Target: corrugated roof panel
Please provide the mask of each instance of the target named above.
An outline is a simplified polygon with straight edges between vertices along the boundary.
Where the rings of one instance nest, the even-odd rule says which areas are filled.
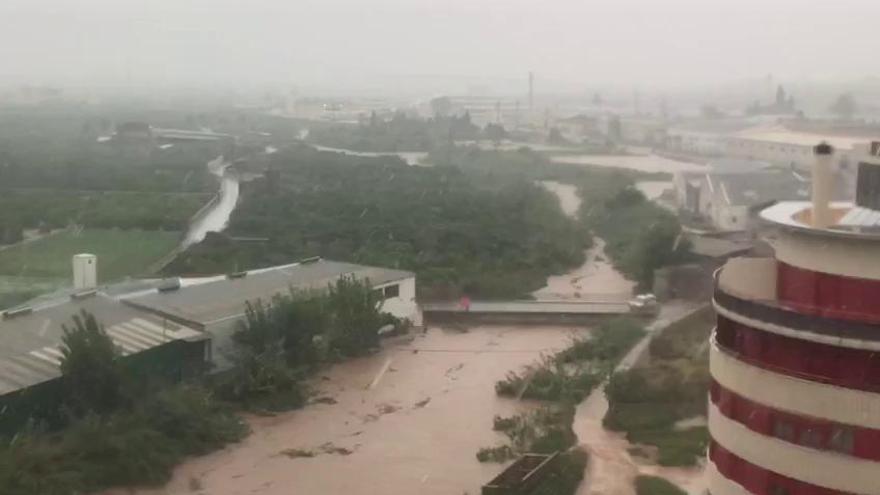
[[[106,330],[108,334],[112,334],[116,338],[121,338],[138,347],[139,349],[144,350],[152,347],[157,344],[153,341],[147,339],[135,332],[127,329],[118,324]]]

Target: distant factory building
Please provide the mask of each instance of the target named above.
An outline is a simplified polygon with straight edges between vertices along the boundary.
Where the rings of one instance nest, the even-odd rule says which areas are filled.
[[[863,155],[868,142],[868,138],[810,133],[790,130],[780,126],[756,127],[743,130],[728,137],[726,156],[771,162],[777,164],[795,167],[806,170],[812,165],[812,147],[818,142],[826,142],[837,149],[833,166],[835,170],[851,168],[859,156]]]
[[[727,144],[729,136],[752,125],[747,121],[740,119],[727,119],[725,120],[703,120],[684,123],[673,126],[667,130],[666,141],[666,147],[669,151],[709,156],[721,156],[727,151]]]
[[[786,169],[773,168],[765,162],[726,159],[710,162],[708,172],[685,172],[676,174],[674,181],[678,209],[688,216],[706,221],[711,229],[722,232],[740,232],[750,230],[760,208],[777,201],[803,199],[809,196],[809,178]]]

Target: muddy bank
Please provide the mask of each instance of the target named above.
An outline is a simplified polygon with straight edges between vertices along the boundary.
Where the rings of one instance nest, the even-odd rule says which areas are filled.
[[[475,454],[479,448],[503,443],[503,437],[491,429],[494,415],[510,415],[528,409],[530,405],[496,397],[493,384],[508,372],[533,362],[543,353],[551,353],[566,347],[577,330],[555,327],[479,327],[465,333],[434,328],[411,339],[389,344],[380,354],[339,364],[315,379],[318,402],[300,410],[271,417],[249,417],[253,432],[246,440],[222,451],[188,461],[177,469],[171,482],[162,489],[134,491],[140,495],[201,494],[209,495],[361,494],[372,493],[390,495],[479,493],[479,487],[500,471],[501,465],[477,463]],[[131,493],[119,490],[114,495]]]

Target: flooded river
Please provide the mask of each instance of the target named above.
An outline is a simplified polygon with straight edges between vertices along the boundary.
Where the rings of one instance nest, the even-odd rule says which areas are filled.
[[[576,495],[635,495],[634,478],[639,475],[650,475],[663,477],[686,491],[690,495],[703,495],[707,488],[702,467],[684,468],[664,467],[647,463],[630,455],[629,451],[633,445],[622,434],[604,429],[602,422],[609,407],[603,384],[595,389],[587,399],[577,406],[573,425],[573,429],[584,449],[590,453],[590,461],[585,478]],[[647,350],[652,334],[698,308],[700,304],[678,302],[664,304],[656,320],[646,327],[647,336],[634,346],[620,362],[616,371],[624,371],[636,365]]]
[[[533,293],[534,297],[539,300],[561,299],[570,300],[583,299],[593,301],[626,301],[631,298],[635,283],[625,278],[613,267],[604,251],[605,241],[595,236],[593,247],[585,252],[585,262],[579,267],[565,274],[549,277],[546,286]],[[581,201],[575,186],[553,181],[541,181],[541,185],[556,195],[559,199],[561,208],[565,214],[573,217],[577,216]]]
[[[253,433],[242,442],[206,456],[194,458],[179,466],[165,488],[110,491],[107,495],[139,494],[144,495],[278,495],[301,494],[342,495],[369,494],[396,495],[478,495],[480,486],[500,472],[500,464],[477,462],[475,455],[479,448],[503,444],[506,438],[492,430],[493,417],[526,411],[536,405],[495,396],[494,382],[547,354],[566,348],[574,337],[590,331],[586,329],[548,326],[478,326],[465,331],[436,327],[385,342],[383,349],[374,355],[337,364],[312,379],[313,403],[302,409],[269,417],[247,417]],[[631,479],[639,469],[628,456],[626,441],[600,427],[606,403],[600,390],[578,407],[574,429],[593,457],[583,493],[631,494]],[[549,278],[547,287],[536,292],[540,297],[575,298],[616,291],[629,295],[633,285],[613,270],[602,253],[603,243],[597,242],[584,265],[568,274]],[[576,216],[579,199],[573,186],[547,182],[543,185],[558,195],[565,213]],[[617,484],[612,483],[617,474],[623,476]]]
[[[579,488],[578,495],[635,495],[633,480],[638,474],[648,474],[663,477],[688,491],[692,495],[702,494],[706,487],[701,468],[669,468],[643,464],[629,454],[630,444],[623,435],[605,429],[602,423],[609,406],[603,384],[595,389],[588,398],[577,407],[572,427],[583,448],[590,453],[590,461],[584,481]],[[549,277],[547,286],[532,294],[538,299],[552,299],[625,300],[630,297],[635,286],[634,282],[625,279],[610,263],[604,252],[605,242],[595,236],[593,248],[586,252],[586,262],[577,269],[564,275]],[[647,327],[648,334],[620,361],[617,371],[622,371],[634,366],[647,350],[651,334],[695,309],[695,305],[675,302],[663,305],[660,315]],[[576,217],[581,201],[575,186],[545,180],[541,185],[559,197],[561,209],[569,216]],[[649,199],[656,199],[667,183],[660,183],[640,187]]]
[[[496,397],[493,384],[511,371],[536,361],[542,353],[550,353],[566,347],[577,330],[552,326],[520,327],[487,326],[461,332],[432,327],[427,333],[387,343],[383,351],[373,356],[340,363],[313,380],[320,402],[296,411],[271,417],[249,417],[253,432],[247,439],[222,451],[188,461],[178,468],[169,484],[161,489],[135,491],[142,495],[198,494],[211,495],[279,495],[302,494],[341,495],[371,494],[394,495],[477,495],[480,486],[499,472],[500,465],[478,463],[475,457],[478,448],[503,444],[504,437],[491,429],[494,415],[509,415],[529,408],[529,404]],[[311,450],[315,457],[291,457],[292,449]],[[122,490],[113,495],[130,493]]]
[[[213,204],[205,214],[191,225],[181,247],[185,248],[202,241],[208,232],[220,232],[227,226],[229,219],[237,204],[239,195],[239,179],[233,174],[227,172],[228,163],[223,161],[222,156],[208,163],[208,167],[211,173],[220,178],[219,200]]]

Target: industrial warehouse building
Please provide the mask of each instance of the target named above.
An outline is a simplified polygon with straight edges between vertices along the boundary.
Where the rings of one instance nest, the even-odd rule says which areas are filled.
[[[706,470],[712,495],[778,494],[880,494],[880,462],[880,308],[880,145],[872,145],[872,156],[859,166],[859,191],[855,203],[832,202],[831,171],[834,159],[830,145],[816,146],[812,201],[784,201],[762,211],[761,216],[772,228],[773,257],[731,259],[717,274],[714,301],[718,321],[710,347],[709,462]]]
[[[183,280],[179,287],[171,290],[154,290],[122,296],[125,303],[149,313],[200,329],[208,334],[211,340],[210,359],[218,370],[230,366],[229,356],[232,349],[232,336],[243,319],[247,302],[261,300],[268,302],[277,294],[286,294],[290,291],[324,290],[342,276],[369,281],[374,290],[380,291],[383,301],[381,309],[399,318],[409,319],[415,326],[422,326],[422,315],[416,300],[415,276],[412,272],[317,259],[310,261],[250,271],[230,276]]]
[[[246,302],[260,299],[269,302],[275,295],[298,291],[324,290],[342,276],[367,281],[383,296],[381,309],[418,326],[422,324],[421,313],[415,298],[415,275],[411,272],[316,259],[225,276],[128,283],[96,288],[77,286],[74,290],[38,299],[27,305],[4,311],[0,321],[0,425],[20,423],[23,418],[15,417],[38,408],[55,408],[61,374],[63,325],[72,326],[73,316],[85,311],[93,314],[119,349],[126,363],[146,377],[162,377],[176,381],[209,368],[218,372],[228,367],[233,335],[244,316]],[[95,257],[78,255],[73,261],[78,269],[82,263],[96,267]],[[76,271],[78,285],[96,278]]]

